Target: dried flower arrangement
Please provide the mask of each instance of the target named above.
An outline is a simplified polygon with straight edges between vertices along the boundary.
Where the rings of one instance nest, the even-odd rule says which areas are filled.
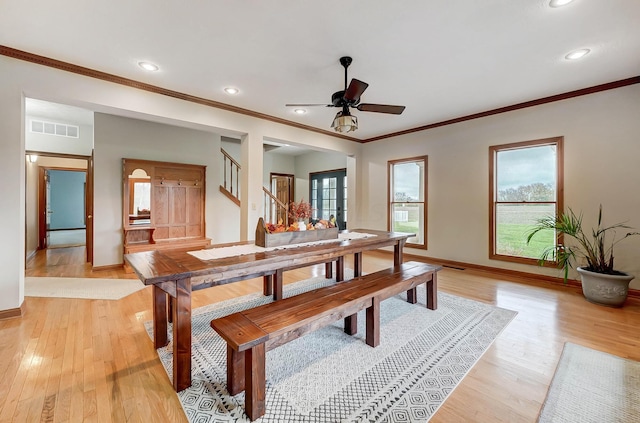
[[[311,204],[301,199],[300,203],[292,202],[289,205],[289,217],[295,220],[306,219],[310,218],[312,211]]]

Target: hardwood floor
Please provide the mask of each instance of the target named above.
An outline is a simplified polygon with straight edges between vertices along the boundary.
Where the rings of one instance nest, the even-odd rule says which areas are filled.
[[[42,298],[25,297],[23,318],[0,320],[0,421],[26,421],[185,422],[186,418],[149,338],[143,328],[143,322],[151,320],[151,289],[147,288],[118,301]],[[544,282],[486,272],[445,268],[439,275],[439,290],[518,311],[518,315],[496,340],[432,418],[431,422],[535,422],[564,344],[568,341],[640,361],[640,343],[637,326],[640,321],[640,301],[630,299],[623,309],[612,309],[587,303],[576,288],[550,285]],[[28,264],[26,276],[133,277],[121,271],[93,272],[83,261],[84,248],[75,249],[56,249],[35,257]],[[194,292],[192,305],[196,307],[261,290],[262,281],[255,279]],[[364,254],[364,270],[369,272],[388,267],[392,260],[388,252],[373,252]],[[323,265],[285,273],[285,283],[322,274]],[[352,268],[352,262],[347,259],[346,266]]]

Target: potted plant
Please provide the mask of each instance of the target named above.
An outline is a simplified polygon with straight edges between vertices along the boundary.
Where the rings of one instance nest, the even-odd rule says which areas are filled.
[[[583,294],[587,300],[598,304],[616,307],[622,306],[627,298],[629,284],[634,276],[614,269],[614,246],[626,238],[640,234],[636,232],[628,232],[620,238],[616,239],[616,229],[632,229],[624,223],[618,223],[608,226],[602,226],[602,208],[600,204],[597,227],[591,229],[591,233],[585,233],[582,226],[582,212],[577,216],[570,207],[568,213],[563,213],[557,216],[548,216],[537,220],[535,224],[527,236],[527,244],[539,231],[554,230],[557,237],[563,235],[564,244],[559,242],[554,246],[546,248],[541,254],[539,262],[542,266],[545,262],[554,261],[564,270],[564,282],[567,282],[569,268],[573,268],[576,260],[587,264],[576,268],[581,277]]]

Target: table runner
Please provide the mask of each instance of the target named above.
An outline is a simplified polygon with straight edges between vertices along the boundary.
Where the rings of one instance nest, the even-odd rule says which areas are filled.
[[[373,234],[357,232],[340,232],[337,239],[332,239],[285,245],[273,247],[261,247],[254,244],[248,244],[231,246],[205,249],[189,252],[187,253],[201,260],[210,260],[257,253],[282,249],[293,248],[337,242],[378,236]]]

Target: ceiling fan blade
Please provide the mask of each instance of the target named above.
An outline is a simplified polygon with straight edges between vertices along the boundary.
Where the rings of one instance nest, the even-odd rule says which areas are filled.
[[[333,105],[329,105],[325,103],[321,103],[323,104],[285,104],[285,107],[313,107],[318,106],[333,107]]]
[[[361,94],[368,88],[368,84],[362,81],[353,78],[344,93],[343,98],[347,101],[351,103],[355,103],[359,101]]]
[[[382,113],[399,115],[405,110],[405,106],[389,105],[375,104],[363,103],[356,106],[357,110],[361,111]]]

